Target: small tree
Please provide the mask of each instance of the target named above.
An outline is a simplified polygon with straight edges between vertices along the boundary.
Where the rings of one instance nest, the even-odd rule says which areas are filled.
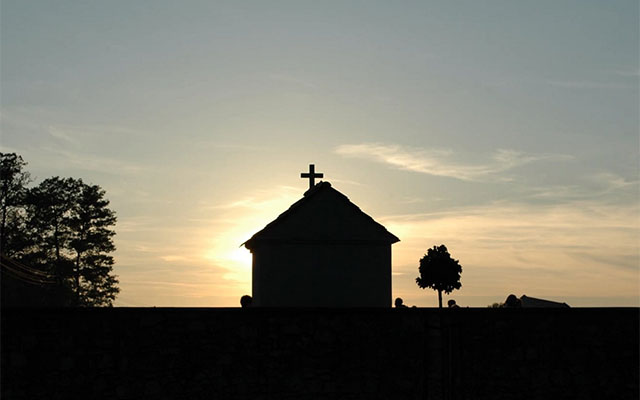
[[[420,261],[419,270],[420,276],[415,279],[420,288],[431,288],[438,291],[439,308],[442,308],[442,290],[448,295],[452,290],[461,288],[460,277],[462,269],[458,261],[451,257],[445,245],[441,245],[428,249],[428,251]]]

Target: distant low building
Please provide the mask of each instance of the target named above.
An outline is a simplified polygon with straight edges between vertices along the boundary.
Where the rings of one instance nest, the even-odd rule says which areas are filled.
[[[530,297],[523,294],[520,298],[521,307],[524,308],[569,308],[570,306],[562,301],[562,303],[548,300]]]

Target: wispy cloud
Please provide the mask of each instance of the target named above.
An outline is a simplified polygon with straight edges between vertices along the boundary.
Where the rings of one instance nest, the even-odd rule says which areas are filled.
[[[552,86],[571,89],[626,89],[633,88],[634,86],[627,84],[607,82],[595,81],[574,81],[569,80],[565,81],[548,81],[548,84]]]
[[[196,143],[199,148],[208,148],[222,151],[235,152],[239,151],[244,152],[264,152],[271,151],[275,148],[272,147],[259,145],[251,145],[236,143],[229,143],[231,142],[223,143],[218,141],[210,140],[202,140]]]
[[[21,152],[17,149],[16,148],[2,145],[0,145],[0,152],[9,153],[19,153]]]
[[[318,87],[316,84],[308,80],[299,78],[289,74],[274,73],[274,74],[269,75],[269,78],[274,81],[282,83],[289,84],[302,87],[309,89],[317,89]]]
[[[584,177],[574,183],[565,185],[556,185],[536,187],[529,187],[526,192],[531,198],[548,199],[556,201],[586,199],[592,199],[616,193],[617,196],[611,200],[623,200],[624,197],[619,196],[621,192],[635,189],[637,190],[640,180],[636,179],[631,180],[616,174],[609,172],[604,172]]]
[[[125,174],[138,174],[149,170],[149,168],[141,164],[126,161],[114,158],[89,154],[84,154],[80,152],[75,152],[63,149],[49,147],[42,149],[50,154],[54,154],[64,159],[66,165],[70,165],[79,170],[116,174],[120,175]]]
[[[107,156],[106,148],[123,140],[128,140],[132,137],[143,138],[148,132],[123,126],[104,124],[76,124],[64,122],[64,117],[46,109],[30,107],[3,109],[0,116],[4,145],[9,144],[13,151],[31,155],[29,162],[34,165],[41,164],[47,171],[61,169],[66,170],[73,169],[118,175],[127,174],[136,174],[148,169],[138,162],[128,161],[122,158],[117,149],[112,152],[112,156]]]
[[[424,199],[419,197],[414,197],[409,196],[402,198],[399,202],[402,204],[414,204],[423,203],[424,201]]]
[[[76,125],[56,123],[51,123],[46,126],[46,130],[51,137],[67,143],[79,146],[89,144],[97,139],[104,138],[111,140],[119,140],[116,138],[144,137],[149,135],[148,132],[123,126],[113,125],[102,125],[94,124]]]
[[[627,77],[636,78],[640,77],[640,69],[617,69],[619,70],[615,70],[611,71],[616,75],[622,77]]]
[[[357,182],[352,180],[335,178],[331,178],[331,183],[335,183],[348,185],[361,186],[367,186],[363,183]]]
[[[167,262],[182,261],[187,261],[190,259],[189,258],[182,255],[175,254],[172,254],[168,255],[160,256],[160,259]]]
[[[497,178],[497,174],[519,166],[544,159],[559,158],[565,159],[570,157],[565,155],[547,154],[528,154],[514,150],[504,149],[499,149],[484,164],[470,165],[451,160],[453,152],[449,150],[435,149],[411,148],[393,144],[373,143],[364,143],[360,144],[347,144],[339,146],[335,149],[335,153],[348,157],[356,157],[386,164],[400,169],[437,176],[449,177],[467,181],[481,181],[490,178]]]
[[[76,145],[93,141],[97,138],[132,137],[149,137],[150,133],[146,131],[116,124],[79,124],[64,122],[64,117],[51,110],[37,107],[15,107],[11,108],[3,107],[0,111],[0,120],[6,129],[5,133],[12,135],[22,135],[26,132],[36,133],[42,141],[48,136],[63,142]]]
[[[49,134],[54,138],[67,143],[75,146],[79,145],[77,138],[72,137],[69,133],[62,129],[56,128],[58,127],[50,127],[49,130]]]
[[[604,191],[608,193],[615,190],[636,185],[640,182],[639,179],[629,180],[619,175],[613,173],[607,172],[602,172],[604,173],[599,173],[591,177],[594,181],[604,187]]]
[[[300,196],[301,194],[300,188],[283,185],[279,185],[276,189],[278,196],[273,196],[273,193],[268,193],[257,191],[255,195],[251,196],[247,196],[227,203],[210,205],[202,203],[200,208],[204,210],[227,209],[237,209],[241,208],[253,210],[259,210],[270,209],[275,204],[284,203],[283,198],[292,201]]]
[[[146,304],[165,305],[238,305],[239,293],[250,293],[251,253],[240,245],[259,229],[275,218],[287,207],[303,195],[299,187],[279,186],[255,189],[214,203],[203,200],[197,202],[195,207],[173,219],[169,216],[158,218],[141,215],[121,217],[116,238],[117,252],[117,269],[124,295],[135,293],[137,298],[145,298]]]

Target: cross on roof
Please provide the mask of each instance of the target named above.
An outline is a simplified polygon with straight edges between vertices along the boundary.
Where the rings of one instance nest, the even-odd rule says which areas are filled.
[[[323,177],[323,173],[315,173],[315,165],[310,163],[309,168],[309,173],[301,173],[301,178],[309,178],[309,187],[310,189],[314,187],[315,185],[315,178],[321,178]]]

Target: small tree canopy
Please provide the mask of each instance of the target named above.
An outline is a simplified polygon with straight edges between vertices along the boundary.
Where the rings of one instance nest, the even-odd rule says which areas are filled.
[[[441,294],[443,291],[448,294],[455,289],[460,289],[461,285],[460,280],[460,276],[462,272],[462,268],[457,260],[452,259],[445,245],[441,245],[428,249],[428,251],[420,261],[419,270],[420,276],[415,279],[420,288],[430,288],[438,291],[439,301],[439,306],[442,307],[442,303]]]

